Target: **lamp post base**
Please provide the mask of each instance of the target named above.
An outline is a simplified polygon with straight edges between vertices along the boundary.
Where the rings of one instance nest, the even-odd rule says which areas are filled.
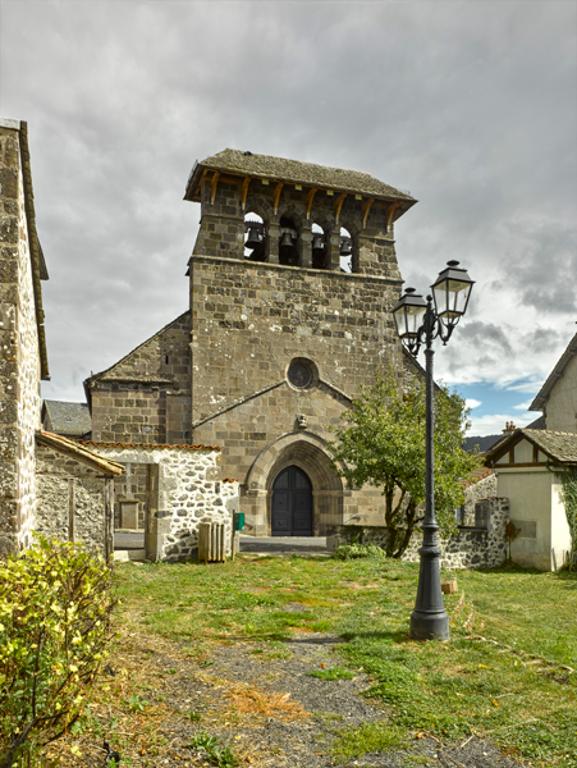
[[[423,611],[416,608],[411,615],[410,628],[410,638],[417,640],[449,640],[449,618],[444,609],[440,611]]]

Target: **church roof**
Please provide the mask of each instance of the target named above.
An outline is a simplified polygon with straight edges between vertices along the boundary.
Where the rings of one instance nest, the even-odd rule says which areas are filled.
[[[573,357],[577,356],[577,332],[571,340],[547,379],[529,407],[529,410],[536,411],[543,410],[554,386],[564,373],[565,369]]]
[[[408,203],[407,208],[417,202],[410,194],[401,191],[383,182],[369,174],[357,171],[337,168],[283,158],[228,148],[197,163],[190,176],[184,198],[193,201],[200,201],[199,182],[204,169],[208,169],[246,177],[252,177],[301,184],[308,186],[380,198]]]
[[[157,342],[160,336],[167,331],[183,323],[189,323],[190,310],[187,310],[137,346],[108,368],[100,372],[91,374],[83,383],[89,404],[91,399],[90,388],[93,383],[101,380],[119,382],[139,382],[145,384],[169,385],[173,383],[172,379],[167,377],[160,372],[159,367],[158,355],[147,357],[135,365],[136,355],[153,343]]]
[[[43,405],[43,420],[52,432],[56,432],[58,434],[79,437],[83,436],[91,432],[91,419],[88,405],[85,403],[51,400],[44,400]]]

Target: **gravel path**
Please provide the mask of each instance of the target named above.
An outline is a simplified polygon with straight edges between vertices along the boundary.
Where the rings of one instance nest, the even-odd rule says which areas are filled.
[[[186,725],[186,739],[180,724],[175,720],[171,737],[177,755],[194,733],[208,732],[230,747],[243,760],[242,765],[257,768],[331,768],[337,764],[345,768],[403,768],[411,766],[441,766],[445,768],[515,768],[521,765],[503,756],[492,746],[474,737],[458,745],[445,745],[430,739],[415,740],[409,750],[374,754],[339,762],[333,759],[331,746],[342,729],[352,729],[363,724],[387,719],[387,711],[376,702],[361,695],[371,682],[361,672],[352,679],[325,680],[310,676],[311,671],[335,667],[339,664],[335,651],[339,638],[317,634],[294,636],[291,641],[273,646],[235,641],[213,647],[208,658],[183,664],[168,656],[157,656],[154,662],[165,668],[171,667],[172,674],[163,678],[165,696],[174,697],[175,707],[183,716],[193,708],[198,715],[198,723]],[[218,765],[202,759],[202,750],[192,754],[188,748],[181,755],[188,754],[188,765]],[[181,756],[178,760],[157,761],[156,765],[183,765]]]

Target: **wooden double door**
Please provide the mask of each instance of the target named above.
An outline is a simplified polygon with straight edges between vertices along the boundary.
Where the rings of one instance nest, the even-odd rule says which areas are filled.
[[[271,536],[313,536],[313,501],[312,484],[305,472],[296,466],[290,466],[280,472],[273,484],[271,508]]]

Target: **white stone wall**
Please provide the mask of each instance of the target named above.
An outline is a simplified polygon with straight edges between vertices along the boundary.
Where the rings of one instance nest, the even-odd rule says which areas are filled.
[[[507,497],[510,501],[510,520],[519,531],[519,535],[511,542],[512,560],[520,565],[546,571],[551,569],[551,523],[552,483],[553,475],[547,467],[514,467],[508,468],[496,466],[499,496]]]
[[[96,453],[122,464],[158,464],[158,487],[156,521],[159,541],[155,558],[168,561],[186,560],[194,557],[198,541],[198,527],[200,522],[222,522],[225,526],[225,546],[228,557],[232,551],[232,513],[238,509],[239,484],[235,481],[220,481],[220,451],[216,449],[197,449],[185,446],[158,447],[152,446],[116,447],[94,443],[91,447]]]

